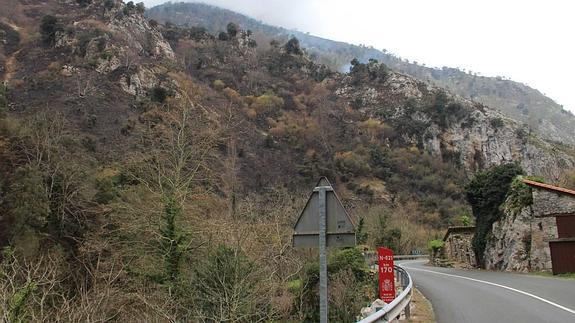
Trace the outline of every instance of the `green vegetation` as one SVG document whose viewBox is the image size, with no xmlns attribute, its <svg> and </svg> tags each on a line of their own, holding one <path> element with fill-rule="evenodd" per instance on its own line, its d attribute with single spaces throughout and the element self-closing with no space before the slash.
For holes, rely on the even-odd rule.
<svg viewBox="0 0 575 323">
<path fill-rule="evenodd" d="M 471 221 L 470 217 L 466 214 L 460 216 L 460 221 L 462 226 L 469 226 L 471 225 Z"/>
<path fill-rule="evenodd" d="M 239 30 L 239 27 L 235 24 L 231 22 L 229 22 L 226 28 L 228 35 L 232 38 L 236 37 L 237 34 Z"/>
<path fill-rule="evenodd" d="M 8 109 L 8 86 L 5 84 L 1 84 L 0 87 L 0 118 L 1 118 L 5 117 Z"/>
<path fill-rule="evenodd" d="M 150 93 L 151 99 L 152 101 L 160 103 L 164 103 L 166 100 L 170 95 L 170 94 L 169 90 L 159 86 L 153 88 L 151 94 Z"/>
<path fill-rule="evenodd" d="M 300 55 L 303 53 L 298 39 L 294 37 L 292 37 L 284 46 L 285 49 L 288 54 L 291 54 Z"/>
<path fill-rule="evenodd" d="M 518 176 L 513 179 L 506 197 L 506 200 L 503 206 L 502 206 L 504 210 L 516 215 L 524 208 L 529 206 L 533 204 L 532 191 L 531 187 L 523 183 L 523 179 L 526 179 L 534 181 L 543 183 L 544 179 L 540 177 L 528 176 Z"/>
<path fill-rule="evenodd" d="M 490 120 L 490 123 L 492 127 L 496 129 L 501 128 L 504 126 L 504 123 L 502 119 L 498 117 Z"/>
<path fill-rule="evenodd" d="M 230 38 L 229 34 L 225 32 L 224 33 L 223 31 L 218 34 L 218 39 L 221 41 L 228 41 Z"/>
<path fill-rule="evenodd" d="M 114 8 L 115 4 L 115 0 L 105 0 L 104 3 L 104 7 L 108 10 L 112 10 L 110 9 Z"/>
<path fill-rule="evenodd" d="M 330 321 L 344 322 L 355 321 L 357 314 L 357 308 L 360 308 L 374 296 L 373 289 L 374 280 L 366 264 L 363 256 L 360 250 L 356 248 L 348 248 L 331 252 L 328 258 L 328 291 L 330 307 L 329 316 Z M 304 288 L 298 291 L 297 300 L 300 296 L 304 301 L 303 306 L 298 309 L 300 313 L 300 320 L 307 321 L 319 321 L 318 294 L 319 274 L 318 263 L 314 262 L 307 265 L 304 273 L 301 279 L 304 283 Z M 367 294 L 366 291 L 372 291 Z"/>
<path fill-rule="evenodd" d="M 358 84 L 367 80 L 381 84 L 385 82 L 389 74 L 389 68 L 384 64 L 380 63 L 374 59 L 370 59 L 367 64 L 360 63 L 355 57 L 351 62 L 350 76 L 352 74 L 354 84 Z"/>
<path fill-rule="evenodd" d="M 435 254 L 444 247 L 444 243 L 443 240 L 435 239 L 437 240 L 430 240 L 428 243 L 428 250 L 434 254 Z"/>
<path fill-rule="evenodd" d="M 374 243 L 376 247 L 385 247 L 393 250 L 396 254 L 400 253 L 401 239 L 402 233 L 399 228 L 389 228 L 389 214 L 379 214 L 376 221 L 376 227 L 373 234 L 374 236 Z"/>
<path fill-rule="evenodd" d="M 123 9 L 123 14 L 125 15 L 129 15 L 136 11 L 136 7 L 133 1 L 130 1 L 126 3 Z"/>
<path fill-rule="evenodd" d="M 59 22 L 57 18 L 51 15 L 47 15 L 42 18 L 40 28 L 40 32 L 44 43 L 48 45 L 52 45 L 55 41 L 56 33 L 63 30 L 63 29 Z"/>
<path fill-rule="evenodd" d="M 459 103 L 452 100 L 448 96 L 445 91 L 439 91 L 435 96 L 433 103 L 426 110 L 432 115 L 434 119 L 440 127 L 445 128 L 456 122 L 460 121 L 466 117 L 470 114 L 470 110 L 469 110 Z"/>
<path fill-rule="evenodd" d="M 362 216 L 362 218 L 360 218 L 358 223 L 356 227 L 356 241 L 358 245 L 364 244 L 367 242 L 368 234 L 365 230 L 365 220 Z"/>
<path fill-rule="evenodd" d="M 92 3 L 92 0 L 76 0 L 77 3 L 82 7 L 84 7 Z"/>
<path fill-rule="evenodd" d="M 563 174 L 561 184 L 567 188 L 574 190 L 575 190 L 575 170 L 570 170 L 572 171 L 567 171 Z"/>
<path fill-rule="evenodd" d="M 217 79 L 213 81 L 212 85 L 214 89 L 219 90 L 223 90 L 226 86 L 224 82 L 221 80 Z"/>
<path fill-rule="evenodd" d="M 487 235 L 490 233 L 492 224 L 501 218 L 503 214 L 501 207 L 504 203 L 513 181 L 517 176 L 523 174 L 521 167 L 516 164 L 504 164 L 499 166 L 495 166 L 487 170 L 476 173 L 472 180 L 466 185 L 466 194 L 474 215 L 476 224 L 476 230 L 472 242 L 473 247 L 477 260 L 477 264 L 483 264 L 483 256 L 485 248 Z"/>
</svg>

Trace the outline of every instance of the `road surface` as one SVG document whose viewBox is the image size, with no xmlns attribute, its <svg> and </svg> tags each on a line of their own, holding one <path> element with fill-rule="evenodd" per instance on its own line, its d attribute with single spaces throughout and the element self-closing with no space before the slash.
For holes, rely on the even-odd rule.
<svg viewBox="0 0 575 323">
<path fill-rule="evenodd" d="M 428 260 L 417 260 L 413 261 L 396 261 L 409 272 L 416 286 L 428 300 L 432 303 L 436 318 L 438 323 L 491 322 L 555 322 L 562 323 L 571 322 L 575 323 L 575 280 L 499 272 L 495 272 L 432 267 L 424 265 Z"/>
</svg>

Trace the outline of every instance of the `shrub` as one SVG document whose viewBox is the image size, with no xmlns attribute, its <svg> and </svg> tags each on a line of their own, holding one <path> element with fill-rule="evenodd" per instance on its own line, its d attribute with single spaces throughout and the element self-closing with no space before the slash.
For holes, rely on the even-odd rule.
<svg viewBox="0 0 575 323">
<path fill-rule="evenodd" d="M 57 31 L 62 31 L 63 29 L 59 22 L 57 18 L 51 15 L 47 15 L 42 18 L 40 28 L 40 32 L 44 43 L 52 45 L 55 40 L 55 36 Z"/>
<path fill-rule="evenodd" d="M 218 35 L 218 39 L 221 41 L 228 41 L 230 38 L 228 33 L 221 31 Z"/>
<path fill-rule="evenodd" d="M 211 35 L 210 35 L 205 27 L 192 26 L 188 31 L 190 39 L 197 40 L 199 40 L 211 37 Z"/>
<path fill-rule="evenodd" d="M 222 92 L 229 100 L 235 103 L 237 103 L 241 102 L 241 96 L 238 92 L 231 88 L 227 87 L 223 89 Z"/>
<path fill-rule="evenodd" d="M 505 211 L 509 211 L 513 214 L 518 214 L 524 208 L 529 206 L 533 204 L 532 191 L 530 187 L 523 182 L 524 178 L 534 181 L 543 183 L 544 179 L 539 177 L 529 176 L 517 176 L 512 182 L 506 197 L 505 203 L 503 207 Z"/>
<path fill-rule="evenodd" d="M 470 110 L 459 103 L 451 100 L 444 91 L 438 91 L 435 96 L 433 104 L 427 108 L 428 113 L 434 118 L 436 123 L 442 128 L 446 128 L 451 124 L 455 122 L 459 121 L 470 115 Z"/>
<path fill-rule="evenodd" d="M 145 10 L 145 4 L 142 2 L 136 4 L 136 12 L 141 13 L 139 14 L 144 14 Z"/>
<path fill-rule="evenodd" d="M 500 128 L 504 126 L 504 123 L 502 119 L 498 117 L 490 120 L 490 123 L 492 127 L 496 129 Z"/>
<path fill-rule="evenodd" d="M 431 261 L 434 262 L 436 258 L 440 257 L 445 254 L 441 252 L 444 246 L 444 242 L 441 240 L 438 239 L 429 241 L 427 247 L 431 256 Z"/>
<path fill-rule="evenodd" d="M 486 244 L 486 238 L 491 230 L 492 224 L 500 219 L 502 215 L 501 206 L 504 203 L 512 182 L 515 177 L 524 173 L 519 165 L 513 163 L 496 166 L 486 170 L 476 173 L 472 180 L 467 184 L 466 189 L 467 200 L 471 205 L 476 224 L 475 232 L 472 243 L 478 264 L 483 264 L 483 256 Z"/>
<path fill-rule="evenodd" d="M 167 98 L 168 98 L 169 94 L 170 94 L 168 90 L 162 87 L 157 86 L 152 89 L 151 96 L 151 100 L 155 102 L 164 103 Z"/>
<path fill-rule="evenodd" d="M 96 41 L 96 46 L 99 51 L 104 50 L 106 45 L 106 38 L 104 37 L 105 33 L 100 29 L 95 28 L 97 29 L 93 29 L 81 32 L 78 36 L 78 42 L 77 49 L 80 56 L 85 56 L 89 45 L 92 40 Z"/>
<path fill-rule="evenodd" d="M 292 37 L 284 46 L 284 48 L 288 54 L 294 54 L 299 55 L 303 54 L 302 50 L 301 49 L 299 40 L 295 37 Z"/>
<path fill-rule="evenodd" d="M 461 223 L 462 226 L 469 226 L 471 225 L 471 221 L 470 217 L 466 214 L 462 215 L 461 215 L 459 219 Z"/>
<path fill-rule="evenodd" d="M 76 0 L 77 3 L 82 7 L 84 7 L 92 3 L 92 0 Z"/>
<path fill-rule="evenodd" d="M 564 173 L 562 177 L 561 184 L 566 187 L 570 189 L 575 189 L 575 170 L 571 170 Z"/>
<path fill-rule="evenodd" d="M 227 33 L 231 38 L 236 37 L 237 33 L 238 33 L 239 27 L 235 24 L 231 22 L 227 24 Z"/>
<path fill-rule="evenodd" d="M 248 42 L 248 47 L 253 48 L 257 47 L 257 43 L 256 40 L 253 39 L 249 39 Z"/>
<path fill-rule="evenodd" d="M 104 3 L 104 5 L 105 9 L 110 10 L 115 7 L 115 0 L 105 0 Z"/>
<path fill-rule="evenodd" d="M 130 2 L 127 2 L 123 9 L 124 16 L 125 15 L 129 15 L 135 11 L 136 7 L 133 1 L 128 1 Z"/>
<path fill-rule="evenodd" d="M 110 169 L 105 169 L 96 180 L 96 184 L 97 192 L 94 197 L 95 201 L 100 204 L 107 204 L 119 195 L 118 186 L 121 179 L 120 175 L 117 171 Z"/>
<path fill-rule="evenodd" d="M 368 234 L 365 230 L 365 219 L 362 217 L 361 217 L 356 228 L 356 232 L 357 244 L 365 244 L 368 238 Z"/>
<path fill-rule="evenodd" d="M 8 97 L 7 99 L 8 93 L 8 87 L 4 84 L 0 84 L 0 118 L 4 118 L 8 108 Z"/>
<path fill-rule="evenodd" d="M 428 250 L 434 254 L 435 254 L 444 247 L 444 241 L 442 240 L 437 239 L 435 240 L 430 240 L 428 243 Z"/>
<path fill-rule="evenodd" d="M 38 168 L 31 166 L 25 166 L 19 168 L 15 171 L 15 175 L 19 180 L 11 185 L 6 198 L 11 206 L 11 214 L 14 218 L 14 222 L 11 226 L 11 232 L 16 233 L 26 227 L 31 227 L 38 230 L 44 228 L 48 222 L 50 217 L 50 199 L 46 192 L 46 188 L 42 174 Z"/>
<path fill-rule="evenodd" d="M 353 175 L 358 176 L 367 175 L 371 171 L 371 167 L 365 158 L 352 151 L 347 151 L 345 152 L 336 152 L 334 159 L 335 164 L 339 171 L 344 175 Z"/>
<path fill-rule="evenodd" d="M 226 87 L 225 83 L 221 80 L 218 79 L 213 81 L 212 85 L 214 89 L 219 91 L 225 88 Z"/>
<path fill-rule="evenodd" d="M 391 249 L 396 253 L 400 251 L 401 243 L 401 238 L 402 234 L 400 229 L 396 228 L 389 228 L 389 222 L 390 218 L 388 214 L 381 214 L 381 213 L 377 215 L 375 228 L 374 235 L 374 247 L 385 247 Z"/>
<path fill-rule="evenodd" d="M 194 266 L 195 279 L 192 283 L 191 290 L 194 294 L 194 302 L 202 319 L 211 322 L 235 320 L 240 317 L 246 322 L 269 321 L 270 303 L 270 296 L 264 287 L 265 278 L 261 276 L 262 270 L 239 250 L 233 249 L 225 245 L 221 245 L 211 252 L 204 261 Z"/>
<path fill-rule="evenodd" d="M 276 111 L 280 109 L 284 106 L 284 101 L 282 98 L 275 95 L 271 93 L 267 93 L 260 96 L 256 98 L 252 106 L 257 112 L 259 114 L 263 114 Z"/>
<path fill-rule="evenodd" d="M 341 303 L 337 300 L 343 297 L 348 303 L 352 300 L 359 303 L 364 303 L 369 300 L 370 296 L 364 292 L 371 286 L 372 281 L 362 251 L 357 248 L 334 249 L 328 257 L 328 280 L 333 283 L 328 284 L 328 293 L 330 303 Z M 316 261 L 307 265 L 303 277 L 304 285 L 301 295 L 296 295 L 297 298 L 301 297 L 303 301 L 302 305 L 306 307 L 301 310 L 304 316 L 303 321 L 308 321 L 315 322 L 319 321 L 318 295 L 319 273 L 319 265 Z M 341 309 L 339 310 L 329 310 L 329 317 L 330 321 L 350 321 L 355 319 L 355 317 L 349 317 L 343 313 L 348 311 Z M 338 283 L 344 276 L 351 282 L 347 288 L 348 293 L 343 293 Z"/>
</svg>

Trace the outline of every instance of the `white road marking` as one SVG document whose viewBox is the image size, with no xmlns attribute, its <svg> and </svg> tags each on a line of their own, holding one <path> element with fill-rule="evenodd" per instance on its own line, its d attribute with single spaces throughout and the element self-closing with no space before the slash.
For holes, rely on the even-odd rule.
<svg viewBox="0 0 575 323">
<path fill-rule="evenodd" d="M 433 271 L 429 270 L 416 268 L 405 266 L 400 266 L 406 269 L 418 271 L 428 272 L 430 273 L 452 277 L 464 279 L 472 281 L 486 284 L 502 288 L 509 290 L 528 296 L 546 303 L 568 312 L 575 315 L 575 310 L 566 307 L 543 298 L 533 294 L 520 290 L 511 287 L 490 282 L 476 279 L 463 276 L 456 275 Z"/>
</svg>

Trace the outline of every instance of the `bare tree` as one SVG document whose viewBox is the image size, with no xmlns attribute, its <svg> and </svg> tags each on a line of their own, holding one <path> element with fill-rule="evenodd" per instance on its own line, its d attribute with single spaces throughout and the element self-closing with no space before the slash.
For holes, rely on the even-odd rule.
<svg viewBox="0 0 575 323">
<path fill-rule="evenodd" d="M 203 194 L 209 186 L 211 175 L 211 161 L 214 156 L 214 150 L 219 141 L 220 133 L 217 123 L 212 121 L 213 115 L 206 114 L 206 110 L 196 104 L 185 95 L 183 103 L 173 109 L 168 120 L 168 126 L 160 138 L 148 141 L 148 145 L 152 149 L 141 156 L 140 167 L 133 174 L 136 180 L 142 184 L 155 196 L 161 201 L 162 213 L 161 227 L 157 235 L 165 267 L 165 274 L 168 281 L 174 282 L 179 274 L 179 265 L 184 251 L 191 247 L 186 243 L 186 235 L 177 225 L 185 211 L 185 206 L 190 199 Z"/>
<path fill-rule="evenodd" d="M 45 319 L 51 307 L 51 302 L 53 298 L 58 296 L 58 287 L 61 281 L 57 271 L 56 261 L 52 258 L 48 257 L 43 257 L 35 261 L 19 259 L 10 249 L 5 249 L 3 255 L 3 260 L 0 266 L 0 319 L 4 322 L 19 322 L 28 320 L 41 321 Z"/>
</svg>

